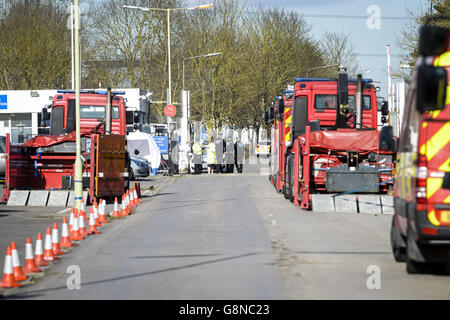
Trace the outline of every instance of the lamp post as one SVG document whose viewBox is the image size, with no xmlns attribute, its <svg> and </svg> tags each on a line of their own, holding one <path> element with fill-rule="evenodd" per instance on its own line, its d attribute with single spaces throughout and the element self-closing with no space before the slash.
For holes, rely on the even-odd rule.
<svg viewBox="0 0 450 320">
<path fill-rule="evenodd" d="M 190 7 L 178 8 L 153 8 L 134 6 L 127 5 L 123 5 L 123 8 L 139 10 L 148 12 L 149 11 L 166 11 L 167 15 L 167 38 L 168 44 L 167 42 L 168 50 L 168 94 L 167 105 L 171 104 L 171 61 L 170 28 L 170 15 L 171 11 L 188 10 L 198 10 L 211 8 L 215 5 L 211 4 L 204 5 L 199 5 Z"/>
<path fill-rule="evenodd" d="M 217 53 L 213 53 L 201 55 L 190 57 L 185 58 L 184 57 L 182 66 L 183 74 L 182 72 L 183 78 L 182 76 L 183 84 L 183 92 L 185 89 L 185 61 L 191 59 L 200 58 L 204 58 L 216 56 L 221 55 L 221 52 L 215 52 Z"/>
<path fill-rule="evenodd" d="M 309 71 L 321 69 L 325 69 L 333 67 L 336 67 L 340 65 L 338 64 L 331 64 L 333 65 L 328 65 L 317 67 L 307 69 L 307 76 L 306 74 L 307 78 L 309 75 Z"/>
<path fill-rule="evenodd" d="M 171 53 L 170 30 L 170 15 L 172 11 L 189 10 L 198 10 L 211 8 L 215 5 L 211 4 L 206 4 L 204 5 L 199 5 L 190 7 L 176 8 L 153 8 L 134 6 L 127 5 L 123 5 L 123 8 L 139 10 L 147 12 L 152 11 L 166 11 L 167 17 L 167 44 L 168 50 L 167 54 L 168 60 L 168 88 L 167 101 L 167 105 L 172 105 L 171 93 L 172 95 L 171 76 Z M 171 118 L 167 117 L 168 128 L 169 132 L 169 138 L 171 138 L 171 126 L 170 119 Z M 171 152 L 171 148 L 169 147 L 169 156 Z M 169 146 L 172 144 L 169 142 Z"/>
<path fill-rule="evenodd" d="M 188 159 L 187 154 L 189 151 L 188 145 L 190 140 L 189 111 L 189 104 L 190 99 L 189 92 L 185 90 L 185 64 L 186 60 L 190 60 L 198 58 L 206 58 L 221 55 L 221 52 L 215 52 L 217 53 L 212 53 L 195 56 L 183 58 L 182 69 L 182 98 L 181 96 L 182 104 L 181 132 L 181 150 L 179 161 L 180 159 L 180 170 L 184 170 L 184 165 L 188 166 Z"/>
<path fill-rule="evenodd" d="M 76 101 L 75 110 L 75 116 L 76 122 L 75 126 L 76 136 L 76 154 L 74 174 L 75 204 L 76 208 L 80 209 L 81 205 L 82 193 L 83 186 L 82 175 L 81 146 L 80 119 L 80 101 L 81 79 L 81 72 L 80 49 L 80 36 L 79 31 L 80 27 L 80 23 L 79 0 L 74 0 L 74 57 L 75 61 L 74 64 L 75 71 L 74 73 Z"/>
</svg>

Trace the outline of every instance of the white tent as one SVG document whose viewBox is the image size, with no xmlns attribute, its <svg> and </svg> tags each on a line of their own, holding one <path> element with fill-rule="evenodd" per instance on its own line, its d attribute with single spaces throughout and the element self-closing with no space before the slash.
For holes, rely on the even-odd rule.
<svg viewBox="0 0 450 320">
<path fill-rule="evenodd" d="M 157 174 L 156 173 L 160 165 L 161 154 L 158 146 L 151 135 L 140 131 L 130 132 L 127 136 L 127 150 L 131 156 L 146 159 L 150 163 L 152 168 L 153 174 Z"/>
</svg>

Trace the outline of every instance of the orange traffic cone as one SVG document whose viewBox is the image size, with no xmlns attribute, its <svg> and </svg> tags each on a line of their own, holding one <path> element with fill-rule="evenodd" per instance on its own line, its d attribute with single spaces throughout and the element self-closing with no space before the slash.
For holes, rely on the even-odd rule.
<svg viewBox="0 0 450 320">
<path fill-rule="evenodd" d="M 36 266 L 33 251 L 31 239 L 27 237 L 26 239 L 25 250 L 25 265 L 23 269 L 24 273 L 26 274 L 30 274 L 34 273 L 41 272 L 41 269 Z"/>
<path fill-rule="evenodd" d="M 44 254 L 43 256 L 44 260 L 49 262 L 54 261 L 60 259 L 56 257 L 53 252 L 52 240 L 52 236 L 50 227 L 47 227 L 46 232 L 44 246 Z"/>
<path fill-rule="evenodd" d="M 69 238 L 70 240 L 75 241 L 80 241 L 84 239 L 83 235 L 82 237 L 79 228 L 79 220 L 77 212 L 77 210 L 74 210 L 74 218 L 72 232 Z"/>
<path fill-rule="evenodd" d="M 69 228 L 68 230 L 70 235 L 72 232 L 74 220 L 74 208 L 71 208 L 70 212 L 69 221 Z"/>
<path fill-rule="evenodd" d="M 142 203 L 139 199 L 137 194 L 136 187 L 134 187 L 133 190 L 134 196 L 136 203 L 136 204 L 140 204 Z"/>
<path fill-rule="evenodd" d="M 95 221 L 97 227 L 102 227 L 102 225 L 99 220 L 98 207 L 98 203 L 95 201 L 94 200 L 93 210 Z"/>
<path fill-rule="evenodd" d="M 22 269 L 21 266 L 19 257 L 16 245 L 16 242 L 12 241 L 11 244 L 12 263 L 14 276 L 15 281 L 23 281 L 27 279 L 28 277 L 24 274 Z"/>
<path fill-rule="evenodd" d="M 96 234 L 100 234 L 100 233 L 96 228 L 95 218 L 94 215 L 93 209 L 92 207 L 90 212 L 89 219 L 89 226 L 88 233 L 89 235 Z"/>
<path fill-rule="evenodd" d="M 114 207 L 113 211 L 111 215 L 112 217 L 116 217 L 116 218 L 121 216 L 121 215 L 118 209 L 118 201 L 116 196 L 114 202 Z"/>
<path fill-rule="evenodd" d="M 85 211 L 84 201 L 83 197 L 81 200 L 80 209 L 80 214 L 82 214 L 85 220 L 88 220 L 88 218 Z"/>
<path fill-rule="evenodd" d="M 70 239 L 69 236 L 69 232 L 68 228 L 67 219 L 66 217 L 63 217 L 62 231 L 62 235 L 60 245 L 63 248 L 73 247 L 75 245 L 73 244 L 72 244 Z"/>
<path fill-rule="evenodd" d="M 127 216 L 128 214 L 128 213 L 126 205 L 126 199 L 124 194 L 122 197 L 122 207 L 121 214 L 120 214 L 123 218 L 123 216 Z"/>
<path fill-rule="evenodd" d="M 135 182 L 134 189 L 135 187 L 136 193 L 138 198 L 141 197 L 140 183 L 139 182 Z"/>
<path fill-rule="evenodd" d="M 43 255 L 42 235 L 43 234 L 39 233 L 38 232 L 37 236 L 35 252 L 35 264 L 38 266 L 47 266 L 50 264 L 44 260 Z"/>
<path fill-rule="evenodd" d="M 106 217 L 105 210 L 105 201 L 102 200 L 104 199 L 100 199 L 99 210 L 99 222 L 102 223 L 108 223 L 108 221 Z"/>
<path fill-rule="evenodd" d="M 132 188 L 129 193 L 130 205 L 130 206 L 133 210 L 136 206 L 136 203 L 134 198 L 134 194 L 132 190 Z"/>
<path fill-rule="evenodd" d="M 79 225 L 80 235 L 83 237 L 87 236 L 88 234 L 85 227 L 85 217 L 84 212 L 81 211 L 81 212 L 79 216 Z"/>
<path fill-rule="evenodd" d="M 5 257 L 3 279 L 1 283 L 0 282 L 0 287 L 5 288 L 21 287 L 20 286 L 20 285 L 14 278 L 13 268 L 12 264 L 12 260 L 11 247 L 7 247 L 6 258 Z"/>
<path fill-rule="evenodd" d="M 128 215 L 129 213 L 130 215 L 133 210 L 133 208 L 130 202 L 130 192 L 131 191 L 127 190 L 126 195 L 126 201 Z"/>
<path fill-rule="evenodd" d="M 63 255 L 64 253 L 65 252 L 61 250 L 61 248 L 59 240 L 59 234 L 58 227 L 56 222 L 53 223 L 52 236 L 52 246 L 53 254 L 56 255 Z"/>
</svg>

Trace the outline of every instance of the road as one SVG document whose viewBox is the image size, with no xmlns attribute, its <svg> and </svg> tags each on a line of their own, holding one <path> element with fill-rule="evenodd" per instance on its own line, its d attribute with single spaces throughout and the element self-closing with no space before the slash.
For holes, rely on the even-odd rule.
<svg viewBox="0 0 450 320">
<path fill-rule="evenodd" d="M 284 299 L 450 299 L 450 276 L 441 274 L 407 275 L 404 264 L 394 262 L 389 243 L 389 229 L 392 217 L 388 215 L 314 213 L 300 210 L 275 191 L 265 175 L 261 175 L 256 171 L 242 174 L 190 175 L 174 178 L 154 196 L 146 198 L 134 214 L 121 221 L 114 221 L 102 229 L 103 234 L 89 237 L 51 266 L 45 276 L 32 285 L 24 286 L 8 297 L 14 299 L 223 299 Z M 71 274 L 65 272 L 70 265 L 79 266 L 81 289 L 68 290 L 66 283 Z M 372 270 L 376 270 L 378 289 L 369 289 L 374 274 Z"/>
</svg>

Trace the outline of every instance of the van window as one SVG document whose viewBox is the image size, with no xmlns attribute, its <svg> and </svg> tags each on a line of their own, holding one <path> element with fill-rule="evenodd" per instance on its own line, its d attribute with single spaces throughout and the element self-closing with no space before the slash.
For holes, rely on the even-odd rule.
<svg viewBox="0 0 450 320">
<path fill-rule="evenodd" d="M 419 126 L 420 115 L 417 111 L 415 107 L 416 95 L 416 89 L 412 88 L 410 92 L 408 92 L 407 99 L 405 107 L 405 115 L 403 120 L 401 132 L 399 142 L 399 152 L 417 152 L 418 148 L 418 144 Z"/>
</svg>

